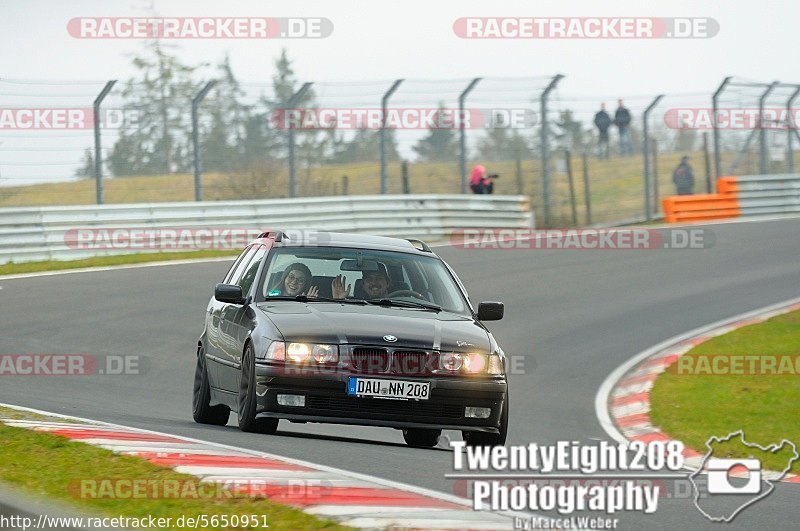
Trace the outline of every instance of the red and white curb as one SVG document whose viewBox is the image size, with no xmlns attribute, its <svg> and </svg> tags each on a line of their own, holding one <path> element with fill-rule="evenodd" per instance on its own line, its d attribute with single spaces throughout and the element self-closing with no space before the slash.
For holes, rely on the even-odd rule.
<svg viewBox="0 0 800 531">
<path fill-rule="evenodd" d="M 513 513 L 497 513 L 473 510 L 470 501 L 459 497 L 378 478 L 257 451 L 168 434 L 133 428 L 0 403 L 0 406 L 71 421 L 65 422 L 0 419 L 6 425 L 47 432 L 123 454 L 137 456 L 158 465 L 172 468 L 177 472 L 197 476 L 201 481 L 239 485 L 256 484 L 258 495 L 283 504 L 295 506 L 307 513 L 334 520 L 349 527 L 375 529 L 441 529 L 488 530 L 513 529 Z"/>
<path fill-rule="evenodd" d="M 800 309 L 800 298 L 795 298 L 702 327 L 669 339 L 639 354 L 613 371 L 600 387 L 595 400 L 595 407 L 598 418 L 605 431 L 614 439 L 621 443 L 634 442 L 668 441 L 673 439 L 650 422 L 650 392 L 658 376 L 692 348 L 712 338 L 748 325 L 762 322 L 776 316 Z M 684 451 L 684 461 L 686 468 L 693 470 L 700 468 L 705 454 L 687 447 Z M 780 479 L 783 473 L 765 470 L 761 473 L 765 479 Z M 781 481 L 800 484 L 800 475 L 786 474 Z"/>
</svg>

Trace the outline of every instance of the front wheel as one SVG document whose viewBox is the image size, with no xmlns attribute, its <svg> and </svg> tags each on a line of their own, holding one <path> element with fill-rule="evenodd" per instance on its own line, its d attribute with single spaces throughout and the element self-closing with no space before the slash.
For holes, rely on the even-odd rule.
<svg viewBox="0 0 800 531">
<path fill-rule="evenodd" d="M 193 419 L 198 423 L 222 426 L 226 425 L 229 419 L 230 410 L 227 406 L 221 405 L 210 406 L 210 387 L 204 350 L 201 346 L 198 352 L 194 379 L 193 392 Z"/>
<path fill-rule="evenodd" d="M 481 446 L 486 446 L 491 447 L 504 445 L 506 441 L 508 428 L 509 402 L 509 397 L 506 395 L 503 405 L 500 422 L 499 433 L 493 433 L 470 431 L 462 431 L 462 435 L 467 445 L 472 447 Z"/>
<path fill-rule="evenodd" d="M 273 418 L 256 418 L 257 403 L 256 399 L 255 378 L 255 362 L 252 344 L 248 343 L 243 354 L 241 365 L 240 385 L 238 399 L 238 423 L 241 430 L 247 432 L 270 434 L 274 434 L 277 430 L 279 419 Z"/>
<path fill-rule="evenodd" d="M 409 428 L 407 429 L 403 429 L 403 436 L 406 443 L 411 447 L 428 448 L 436 446 L 441 435 L 442 429 Z"/>
</svg>

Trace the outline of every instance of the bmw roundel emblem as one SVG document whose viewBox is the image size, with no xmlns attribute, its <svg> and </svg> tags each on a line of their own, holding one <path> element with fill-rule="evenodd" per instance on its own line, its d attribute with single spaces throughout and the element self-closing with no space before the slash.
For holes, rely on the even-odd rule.
<svg viewBox="0 0 800 531">
<path fill-rule="evenodd" d="M 383 338 L 385 341 L 390 342 L 395 342 L 397 341 L 397 337 L 393 335 L 384 335 Z"/>
</svg>

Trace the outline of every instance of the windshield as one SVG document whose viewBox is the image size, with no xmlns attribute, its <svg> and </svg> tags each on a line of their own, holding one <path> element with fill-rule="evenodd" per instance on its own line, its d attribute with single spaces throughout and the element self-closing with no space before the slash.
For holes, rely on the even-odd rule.
<svg viewBox="0 0 800 531">
<path fill-rule="evenodd" d="M 259 283 L 258 296 L 259 301 L 274 299 L 295 299 L 308 302 L 313 301 L 340 300 L 344 302 L 361 302 L 365 301 L 414 310 L 441 310 L 466 315 L 471 315 L 469 306 L 446 266 L 437 258 L 406 253 L 345 248 L 314 248 L 292 247 L 272 250 Z"/>
</svg>

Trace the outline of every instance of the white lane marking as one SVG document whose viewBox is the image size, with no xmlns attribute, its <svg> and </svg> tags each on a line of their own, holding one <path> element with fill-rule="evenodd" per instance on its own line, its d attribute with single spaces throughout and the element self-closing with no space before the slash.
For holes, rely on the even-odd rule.
<svg viewBox="0 0 800 531">
<path fill-rule="evenodd" d="M 184 441 L 208 447 L 212 447 L 239 452 L 254 456 L 278 460 L 334 474 L 338 474 L 349 478 L 409 492 L 463 506 L 472 509 L 472 504 L 469 499 L 417 486 L 406 484 L 361 473 L 349 471 L 302 460 L 214 442 L 200 440 L 184 436 L 125 426 L 123 425 L 45 411 L 12 404 L 0 403 L 0 407 L 4 407 L 50 417 L 73 420 L 101 425 L 138 433 L 179 438 Z M 532 516 L 541 516 L 533 513 L 524 513 L 509 511 L 503 511 L 494 513 L 508 518 L 519 517 L 528 519 Z"/>
<path fill-rule="evenodd" d="M 610 395 L 615 386 L 625 374 L 631 370 L 634 366 L 651 356 L 675 344 L 700 335 L 705 334 L 719 327 L 728 326 L 738 321 L 757 317 L 769 312 L 776 312 L 784 307 L 800 303 L 800 297 L 795 297 L 781 302 L 737 315 L 706 325 L 672 337 L 635 355 L 612 371 L 601 384 L 595 397 L 595 412 L 601 426 L 611 438 L 620 443 L 627 444 L 628 440 L 617 428 L 611 419 L 609 403 Z"/>
<path fill-rule="evenodd" d="M 126 264 L 111 266 L 107 266 L 80 268 L 37 272 L 6 275 L 0 276 L 0 280 L 10 280 L 70 274 L 111 271 L 140 268 L 153 267 L 159 267 L 175 265 L 187 265 L 205 263 L 228 261 L 233 261 L 238 257 L 235 255 L 224 257 L 204 258 L 177 260 L 168 261 L 148 262 L 133 264 Z"/>
</svg>

